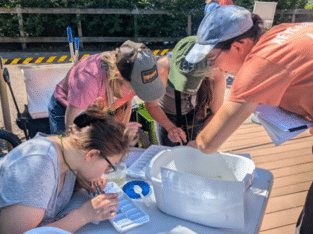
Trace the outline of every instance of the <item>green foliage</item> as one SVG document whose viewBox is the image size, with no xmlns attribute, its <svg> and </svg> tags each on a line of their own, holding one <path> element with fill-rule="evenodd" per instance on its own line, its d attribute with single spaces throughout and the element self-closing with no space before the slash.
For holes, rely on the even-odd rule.
<svg viewBox="0 0 313 234">
<path fill-rule="evenodd" d="M 76 15 L 63 15 L 59 14 L 55 15 L 47 14 L 23 14 L 23 28 L 26 35 L 30 37 L 62 37 L 66 36 L 66 27 L 71 25 L 74 37 L 77 36 L 77 25 L 80 20 L 82 22 L 83 36 L 90 36 L 121 37 L 131 37 L 135 36 L 148 37 L 182 37 L 187 35 L 187 14 L 193 14 L 193 18 L 203 18 L 203 11 L 206 0 L 109 0 L 44 0 L 0 0 L 0 7 L 8 8 L 12 8 L 20 6 L 23 8 L 80 8 L 84 9 L 89 8 L 120 9 L 131 9 L 166 10 L 170 11 L 171 15 L 79 15 L 77 18 Z M 18 18 L 16 14 L 9 15 L 5 14 L 0 14 L 0 36 L 19 36 L 18 22 Z M 137 23 L 137 28 L 135 33 L 134 23 L 136 17 Z"/>
<path fill-rule="evenodd" d="M 80 15 L 77 17 L 76 15 L 46 14 L 23 14 L 24 28 L 25 34 L 30 37 L 66 37 L 66 27 L 71 25 L 74 37 L 78 36 L 77 31 L 78 22 L 81 21 L 84 36 L 121 37 L 132 37 L 136 36 L 143 37 L 182 37 L 187 36 L 187 15 L 192 14 L 192 34 L 195 34 L 200 23 L 203 17 L 203 12 L 205 4 L 205 0 L 87 0 L 0 0 L 0 7 L 5 8 L 13 8 L 20 5 L 23 8 L 80 8 L 129 9 L 168 10 L 171 15 Z M 18 16 L 15 14 L 0 14 L 0 36 L 19 36 Z M 278 0 L 277 9 L 287 10 L 297 8 L 303 9 L 305 5 L 307 9 L 311 9 L 313 5 L 312 0 L 311 4 L 306 5 L 307 0 Z M 255 0 L 233 0 L 234 4 L 242 6 L 252 11 L 253 9 Z M 290 17 L 284 13 L 276 16 L 275 23 L 290 21 Z M 137 23 L 137 27 L 135 31 L 135 19 Z"/>
<path fill-rule="evenodd" d="M 313 9 L 313 0 L 312 0 L 308 1 L 308 2 L 305 7 L 305 9 Z"/>
</svg>

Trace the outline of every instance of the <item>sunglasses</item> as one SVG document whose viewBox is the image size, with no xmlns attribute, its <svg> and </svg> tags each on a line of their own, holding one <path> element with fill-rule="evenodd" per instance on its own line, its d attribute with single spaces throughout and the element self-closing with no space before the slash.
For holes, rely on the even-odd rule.
<svg viewBox="0 0 313 234">
<path fill-rule="evenodd" d="M 208 66 L 213 67 L 215 64 L 216 60 L 220 55 L 222 53 L 222 49 L 220 49 L 217 53 L 211 54 L 213 53 L 209 53 L 209 55 L 207 57 L 207 62 Z"/>
</svg>

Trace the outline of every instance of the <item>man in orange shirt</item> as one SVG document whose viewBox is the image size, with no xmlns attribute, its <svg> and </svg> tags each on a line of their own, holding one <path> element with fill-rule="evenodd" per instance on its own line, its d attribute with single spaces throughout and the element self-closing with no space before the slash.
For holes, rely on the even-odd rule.
<svg viewBox="0 0 313 234">
<path fill-rule="evenodd" d="M 313 121 L 313 23 L 283 24 L 274 27 L 263 35 L 262 22 L 258 16 L 252 14 L 244 8 L 235 5 L 219 7 L 204 17 L 198 30 L 197 42 L 187 56 L 186 60 L 192 63 L 198 62 L 205 58 L 209 59 L 212 65 L 236 76 L 231 88 L 228 98 L 210 122 L 200 133 L 195 141 L 188 143 L 192 146 L 199 148 L 202 152 L 209 153 L 215 152 L 226 139 L 231 135 L 256 108 L 259 103 L 267 104 L 281 107 L 289 111 L 296 113 Z M 313 233 L 313 191 L 313 183 L 308 194 L 306 203 L 298 222 L 297 229 L 298 233 Z"/>
</svg>

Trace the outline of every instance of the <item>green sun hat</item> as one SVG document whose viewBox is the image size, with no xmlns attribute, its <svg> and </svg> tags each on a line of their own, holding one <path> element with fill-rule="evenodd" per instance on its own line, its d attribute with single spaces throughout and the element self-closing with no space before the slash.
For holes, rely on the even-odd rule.
<svg viewBox="0 0 313 234">
<path fill-rule="evenodd" d="M 176 45 L 172 57 L 172 62 L 169 73 L 168 78 L 168 85 L 176 90 L 192 95 L 196 94 L 204 78 L 205 74 L 209 68 L 207 63 L 207 59 L 204 59 L 199 62 L 194 64 L 187 61 L 185 58 L 196 42 L 197 36 L 190 36 L 180 40 Z"/>
</svg>

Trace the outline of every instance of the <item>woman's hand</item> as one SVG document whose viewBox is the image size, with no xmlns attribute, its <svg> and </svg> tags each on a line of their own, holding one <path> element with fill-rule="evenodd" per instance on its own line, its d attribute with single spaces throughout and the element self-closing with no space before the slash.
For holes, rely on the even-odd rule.
<svg viewBox="0 0 313 234">
<path fill-rule="evenodd" d="M 198 148 L 196 141 L 197 140 L 193 140 L 193 141 L 188 142 L 187 146 L 190 146 L 194 148 Z"/>
<path fill-rule="evenodd" d="M 176 127 L 172 127 L 168 132 L 168 138 L 173 142 L 182 142 L 182 141 L 186 143 L 187 141 L 185 132 L 180 128 L 179 128 L 175 126 Z"/>
<path fill-rule="evenodd" d="M 131 135 L 135 137 L 138 131 L 138 128 L 142 126 L 140 123 L 136 122 L 129 122 L 127 123 L 126 124 L 126 128 L 130 131 Z"/>
<path fill-rule="evenodd" d="M 112 218 L 114 218 L 116 214 L 115 210 L 118 208 L 118 195 L 114 193 L 109 193 L 111 194 L 101 194 L 86 202 L 81 206 L 78 209 L 78 210 L 84 218 L 84 219 L 87 223 L 100 221 Z"/>
<path fill-rule="evenodd" d="M 108 182 L 108 179 L 106 177 L 102 176 L 100 177 L 99 177 L 95 179 L 91 182 L 91 191 L 95 193 L 96 191 L 97 193 L 97 186 L 101 192 L 102 191 L 103 191 L 106 186 Z"/>
</svg>

